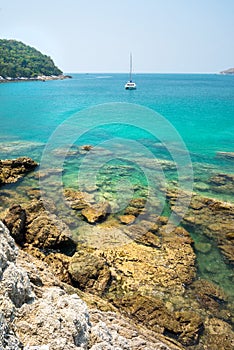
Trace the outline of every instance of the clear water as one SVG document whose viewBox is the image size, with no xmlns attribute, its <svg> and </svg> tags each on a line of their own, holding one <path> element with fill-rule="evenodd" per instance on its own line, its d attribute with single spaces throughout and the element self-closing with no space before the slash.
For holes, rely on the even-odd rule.
<svg viewBox="0 0 234 350">
<path fill-rule="evenodd" d="M 99 104 L 111 102 L 124 102 L 137 104 L 151 108 L 166 118 L 177 130 L 194 156 L 208 159 L 213 157 L 216 151 L 232 151 L 234 147 L 234 125 L 233 121 L 234 115 L 234 80 L 233 76 L 211 75 L 194 75 L 148 74 L 136 75 L 135 79 L 137 83 L 138 89 L 134 91 L 125 91 L 123 87 L 127 76 L 121 74 L 103 75 L 88 74 L 84 75 L 75 74 L 72 79 L 63 81 L 53 81 L 44 83 L 38 82 L 28 82 L 0 84 L 1 112 L 1 126 L 0 137 L 22 141 L 24 140 L 40 142 L 45 142 L 57 126 L 67 118 L 76 112 L 85 108 Z"/>
<path fill-rule="evenodd" d="M 154 183 L 150 173 L 141 172 L 142 163 L 146 168 L 155 170 L 155 166 L 147 165 L 148 154 L 142 151 L 141 146 L 136 149 L 133 143 L 130 149 L 135 159 L 129 158 L 129 145 L 121 142 L 113 146 L 118 148 L 117 159 L 109 154 L 97 153 L 95 159 L 103 159 L 95 164 L 98 170 L 96 182 L 100 187 L 100 194 L 109 199 L 110 196 L 124 195 L 116 190 L 116 185 L 122 180 L 125 191 L 130 186 L 135 186 L 137 195 L 143 194 L 148 185 L 162 187 L 165 182 L 178 181 L 178 175 L 170 162 L 175 160 L 167 146 L 170 144 L 173 150 L 178 148 L 178 139 L 173 139 L 173 135 L 159 133 L 165 140 L 166 144 L 150 133 L 155 127 L 151 124 L 152 130 L 116 123 L 112 125 L 98 126 L 77 138 L 77 130 L 85 128 L 94 116 L 88 108 L 103 104 L 120 102 L 149 108 L 158 113 L 176 129 L 189 152 L 193 164 L 194 180 L 194 190 L 203 195 L 214 197 L 230 202 L 234 202 L 234 192 L 229 190 L 220 192 L 211 188 L 209 181 L 211 177 L 221 173 L 234 173 L 234 160 L 216 158 L 216 152 L 234 152 L 234 77 L 217 75 L 149 74 L 138 74 L 134 77 L 137 84 L 137 91 L 124 91 L 124 85 L 128 77 L 124 74 L 73 74 L 73 79 L 61 81 L 37 82 L 27 82 L 0 84 L 0 118 L 1 122 L 0 135 L 0 160 L 20 156 L 29 156 L 40 162 L 43 152 L 51 137 L 61 124 L 70 121 L 56 137 L 56 142 L 50 149 L 50 168 L 63 164 L 63 182 L 65 186 L 77 188 L 78 169 L 86 155 L 77 153 L 78 146 L 88 144 L 107 150 L 109 145 L 104 143 L 114 138 L 130 139 L 148 150 L 153 158 L 159 159 L 158 184 Z M 225 279 L 225 265 L 222 261 L 222 273 L 217 272 L 214 279 L 221 284 L 220 279 Z M 108 124 L 116 110 L 115 103 L 108 112 L 105 120 Z M 218 248 L 212 245 L 212 255 L 216 261 L 221 259 Z M 102 124 L 104 115 L 95 113 L 95 125 Z M 129 108 L 121 120 L 129 124 Z M 93 160 L 86 168 L 87 179 L 91 181 L 88 176 L 93 164 Z M 201 276 L 204 263 L 198 253 Z M 140 121 L 144 124 L 144 112 Z M 142 116 L 137 115 L 136 122 Z M 76 114 L 75 122 L 71 119 Z M 229 266 L 226 274 L 230 275 Z M 69 143 L 69 154 L 66 153 Z M 186 171 L 182 176 L 186 179 Z M 201 237 L 193 237 L 199 241 Z M 117 163 L 118 171 L 114 168 Z"/>
</svg>

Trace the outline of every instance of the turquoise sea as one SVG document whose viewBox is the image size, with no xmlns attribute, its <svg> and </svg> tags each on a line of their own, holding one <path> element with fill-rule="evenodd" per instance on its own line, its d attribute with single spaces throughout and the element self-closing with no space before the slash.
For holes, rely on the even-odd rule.
<svg viewBox="0 0 234 350">
<path fill-rule="evenodd" d="M 124 85 L 128 78 L 126 74 L 72 74 L 73 78 L 61 81 L 8 83 L 0 85 L 0 118 L 1 122 L 0 135 L 0 159 L 14 158 L 18 156 L 28 156 L 51 167 L 62 167 L 62 181 L 66 187 L 77 187 L 77 178 L 81 164 L 76 152 L 78 146 L 89 145 L 97 147 L 97 152 L 83 172 L 92 186 L 100 186 L 100 194 L 111 201 L 112 196 L 126 196 L 126 202 L 130 197 L 129 182 L 134 186 L 138 195 L 144 193 L 147 184 L 151 186 L 151 173 L 141 169 L 142 164 L 155 159 L 159 160 L 157 168 L 161 181 L 174 183 L 182 178 L 185 184 L 192 182 L 193 190 L 202 195 L 216 198 L 230 202 L 234 202 L 234 194 L 230 189 L 221 191 L 210 185 L 210 179 L 219 174 L 234 174 L 234 161 L 224 157 L 217 157 L 217 152 L 234 152 L 234 76 L 229 76 L 210 74 L 135 74 L 134 79 L 137 84 L 137 90 L 125 92 Z M 230 269 L 222 259 L 217 247 L 213 246 L 212 259 L 222 267 L 213 279 L 220 284 L 225 282 L 230 289 Z M 182 174 L 178 174 L 172 164 L 179 157 Z M 187 160 L 191 158 L 193 175 L 190 168 L 188 175 L 186 171 Z M 198 255 L 201 274 L 204 264 L 204 257 Z M 30 179 L 15 185 L 18 190 L 27 183 Z M 94 163 L 96 168 L 95 180 L 91 177 Z M 122 182 L 121 195 L 118 190 L 120 178 Z M 106 159 L 102 157 L 102 163 L 97 162 L 105 152 Z M 198 236 L 195 240 L 208 241 Z M 158 123 L 157 116 L 160 116 L 162 124 Z M 178 155 L 186 153 L 187 159 Z M 121 111 L 121 117 L 118 116 L 118 107 Z M 132 178 L 127 178 L 130 171 Z M 117 199 L 116 206 L 121 205 Z M 79 128 L 83 130 L 79 136 Z M 110 143 L 114 139 L 117 143 Z M 155 112 L 155 125 L 153 120 Z"/>
<path fill-rule="evenodd" d="M 76 112 L 88 107 L 111 102 L 123 102 L 136 104 L 151 108 L 167 119 L 177 130 L 185 142 L 187 147 L 194 155 L 207 161 L 212 161 L 216 151 L 233 151 L 234 145 L 234 125 L 233 121 L 234 115 L 234 76 L 213 75 L 173 74 L 139 74 L 135 76 L 138 88 L 134 91 L 125 91 L 123 87 L 128 77 L 123 74 L 73 74 L 73 79 L 61 81 L 52 81 L 44 83 L 34 82 L 9 83 L 0 85 L 1 110 L 1 128 L 0 135 L 2 140 L 15 141 L 32 141 L 45 143 L 56 127 L 67 118 Z"/>
<path fill-rule="evenodd" d="M 73 74 L 73 79 L 61 81 L 8 83 L 0 85 L 1 110 L 0 114 L 1 122 L 0 136 L 1 140 L 0 155 L 2 159 L 15 157 L 24 153 L 39 161 L 44 147 L 50 137 L 59 126 L 78 112 L 99 105 L 118 102 L 132 104 L 149 108 L 158 113 L 175 128 L 184 142 L 193 162 L 196 182 L 217 173 L 233 173 L 233 162 L 225 159 L 216 157 L 216 152 L 232 152 L 234 148 L 234 76 L 187 74 L 137 74 L 135 78 L 138 88 L 133 91 L 124 91 L 124 84 L 128 77 L 124 74 Z M 105 126 L 93 133 L 87 133 L 78 139 L 72 138 L 72 142 L 79 144 L 99 144 L 113 136 L 120 136 L 140 141 L 146 146 L 157 156 L 171 159 L 162 147 L 155 147 L 158 140 L 152 139 L 152 135 L 148 135 L 142 127 L 134 131 L 131 127 L 112 127 Z M 85 126 L 89 116 L 84 114 L 76 118 L 76 126 L 81 125 Z M 122 122 L 129 123 L 129 112 L 130 107 L 123 110 Z M 107 124 L 112 122 L 112 112 L 110 108 L 105 120 Z M 233 201 L 232 194 L 223 193 L 221 198 Z M 176 143 L 172 135 L 170 140 L 163 140 L 167 143 L 165 148 L 169 148 L 167 142 Z M 99 116 L 97 112 L 94 117 L 97 126 L 99 122 Z M 200 186 L 202 193 L 206 192 L 205 186 Z M 220 194 L 215 191 L 212 195 L 219 198 Z M 155 137 L 154 126 L 151 122 L 151 128 Z M 145 119 L 144 112 L 138 118 Z M 71 130 L 69 130 L 69 140 L 71 144 Z M 61 137 L 61 141 L 66 135 L 65 130 Z M 117 108 L 113 105 L 113 113 Z M 208 187 L 207 194 L 211 194 Z M 199 192 L 199 183 L 197 188 Z"/>
</svg>

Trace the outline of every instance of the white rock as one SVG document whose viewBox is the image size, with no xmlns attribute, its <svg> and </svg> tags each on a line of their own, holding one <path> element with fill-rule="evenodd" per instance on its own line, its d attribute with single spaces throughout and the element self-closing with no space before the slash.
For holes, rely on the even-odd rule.
<svg viewBox="0 0 234 350">
<path fill-rule="evenodd" d="M 104 312 L 97 310 L 89 310 L 84 302 L 75 294 L 69 295 L 58 285 L 62 286 L 48 269 L 47 265 L 21 252 L 17 258 L 18 250 L 6 227 L 0 221 L 0 350 L 17 350 L 21 349 L 28 350 L 107 350 L 167 350 L 178 349 L 175 345 L 171 347 L 156 339 L 152 342 L 147 340 L 147 333 L 140 333 L 136 327 L 131 325 L 129 321 L 112 312 Z"/>
<path fill-rule="evenodd" d="M 46 289 L 41 298 L 30 304 L 24 304 L 21 309 L 21 315 L 19 323 L 16 319 L 17 333 L 24 344 L 29 344 L 30 346 L 34 346 L 40 343 L 48 344 L 50 350 L 75 349 L 86 349 L 88 344 L 90 327 L 88 310 L 86 305 L 76 294 L 68 295 L 59 287 L 53 287 Z M 27 333 L 24 332 L 27 327 Z"/>
</svg>

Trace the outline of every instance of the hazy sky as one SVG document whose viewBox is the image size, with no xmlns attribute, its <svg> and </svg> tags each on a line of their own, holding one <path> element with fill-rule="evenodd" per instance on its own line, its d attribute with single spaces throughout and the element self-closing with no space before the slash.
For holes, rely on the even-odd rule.
<svg viewBox="0 0 234 350">
<path fill-rule="evenodd" d="M 234 67 L 234 47 L 233 43 L 234 27 L 234 0 L 0 0 L 0 38 L 16 39 L 35 47 L 44 53 L 51 56 L 59 67 L 65 72 L 127 72 L 129 65 L 129 52 L 132 51 L 134 72 L 217 72 L 227 68 Z"/>
</svg>

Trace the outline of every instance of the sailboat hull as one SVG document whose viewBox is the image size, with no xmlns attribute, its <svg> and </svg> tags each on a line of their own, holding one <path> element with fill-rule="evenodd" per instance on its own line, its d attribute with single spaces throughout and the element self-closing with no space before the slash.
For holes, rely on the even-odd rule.
<svg viewBox="0 0 234 350">
<path fill-rule="evenodd" d="M 125 85 L 125 89 L 128 90 L 135 90 L 136 88 L 136 84 L 133 82 L 127 82 Z"/>
</svg>

